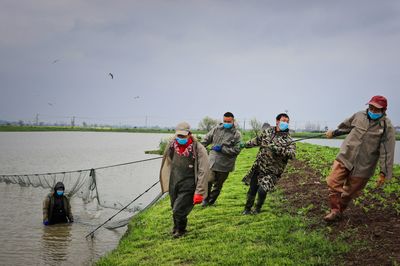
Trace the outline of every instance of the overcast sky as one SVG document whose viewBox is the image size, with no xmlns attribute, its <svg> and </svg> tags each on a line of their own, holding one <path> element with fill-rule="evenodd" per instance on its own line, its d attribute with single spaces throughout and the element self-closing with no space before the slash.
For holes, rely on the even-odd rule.
<svg viewBox="0 0 400 266">
<path fill-rule="evenodd" d="M 375 94 L 388 97 L 388 114 L 395 125 L 400 125 L 400 1 L 203 1 L 118 1 L 50 0 L 44 1 L 0 0 L 0 120 L 33 120 L 38 112 L 40 121 L 69 121 L 68 117 L 77 116 L 77 122 L 144 125 L 146 115 L 148 125 L 173 126 L 184 119 L 197 128 L 199 120 L 206 116 L 220 119 L 225 111 L 232 111 L 241 123 L 254 117 L 262 121 L 273 122 L 276 114 L 288 110 L 292 126 L 301 127 L 306 121 L 319 122 L 332 128 L 355 112 L 366 108 L 365 103 Z"/>
</svg>

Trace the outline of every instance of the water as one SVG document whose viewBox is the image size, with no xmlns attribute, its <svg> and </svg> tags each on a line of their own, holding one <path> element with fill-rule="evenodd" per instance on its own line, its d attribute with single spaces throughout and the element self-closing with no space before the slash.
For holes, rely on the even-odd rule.
<svg viewBox="0 0 400 266">
<path fill-rule="evenodd" d="M 304 140 L 301 142 L 305 142 L 318 145 L 333 147 L 340 147 L 343 141 L 343 139 L 307 139 L 309 140 Z M 394 163 L 399 164 L 400 164 L 400 141 L 396 141 Z"/>
<path fill-rule="evenodd" d="M 41 188 L 23 187 L 17 185 L 0 183 L 0 265 L 7 265 L 88 265 L 116 247 L 119 240 L 126 231 L 126 227 L 113 230 L 102 229 L 98 230 L 93 240 L 86 240 L 84 236 L 117 211 L 112 209 L 100 208 L 93 203 L 85 205 L 78 197 L 71 200 L 72 209 L 76 222 L 72 224 L 55 225 L 46 227 L 42 225 L 42 201 L 49 191 Z M 144 155 L 145 150 L 157 149 L 160 139 L 164 138 L 166 134 L 148 134 L 81 132 L 14 132 L 12 133 L 0 133 L 0 174 L 17 174 L 42 173 L 94 168 L 102 166 L 150 158 L 155 155 Z M 149 163 L 106 169 L 97 173 L 99 193 L 102 199 L 109 203 L 117 201 L 119 205 L 124 205 L 158 180 L 158 174 L 161 160 L 156 160 Z M 158 185 L 152 191 L 138 202 L 138 207 L 144 207 L 160 190 Z M 132 215 L 124 212 L 117 218 L 125 218 Z"/>
</svg>

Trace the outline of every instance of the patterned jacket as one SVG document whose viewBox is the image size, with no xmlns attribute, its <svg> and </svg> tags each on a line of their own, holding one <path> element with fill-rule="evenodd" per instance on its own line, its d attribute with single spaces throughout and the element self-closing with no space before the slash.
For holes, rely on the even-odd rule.
<svg viewBox="0 0 400 266">
<path fill-rule="evenodd" d="M 284 171 L 289 159 L 294 159 L 296 151 L 296 146 L 293 141 L 288 132 L 284 132 L 276 131 L 275 127 L 271 127 L 264 130 L 262 134 L 251 140 L 246 143 L 244 147 L 249 148 L 258 146 L 260 147 L 253 167 L 257 167 L 261 175 L 273 175 L 279 177 Z"/>
</svg>

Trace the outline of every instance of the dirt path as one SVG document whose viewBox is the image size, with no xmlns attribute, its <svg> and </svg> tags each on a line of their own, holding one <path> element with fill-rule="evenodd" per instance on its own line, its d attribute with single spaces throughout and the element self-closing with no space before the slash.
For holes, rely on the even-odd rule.
<svg viewBox="0 0 400 266">
<path fill-rule="evenodd" d="M 390 209 L 381 210 L 379 202 L 362 202 L 362 204 L 357 206 L 351 204 L 345 212 L 342 220 L 332 224 L 328 224 L 321 219 L 328 210 L 328 191 L 325 181 L 320 180 L 321 175 L 302 161 L 293 161 L 291 164 L 295 171 L 284 176 L 279 182 L 279 186 L 284 189 L 284 193 L 290 204 L 288 204 L 290 212 L 295 213 L 303 212 L 312 222 L 310 229 L 325 227 L 329 226 L 330 232 L 328 237 L 333 239 L 339 237 L 350 243 L 357 243 L 353 249 L 341 259 L 344 265 L 398 265 L 400 262 L 400 215 L 397 215 L 395 211 Z M 371 208 L 367 213 L 362 207 L 374 204 L 378 207 Z M 399 200 L 397 197 L 390 200 Z M 378 189 L 375 193 L 380 193 Z"/>
</svg>

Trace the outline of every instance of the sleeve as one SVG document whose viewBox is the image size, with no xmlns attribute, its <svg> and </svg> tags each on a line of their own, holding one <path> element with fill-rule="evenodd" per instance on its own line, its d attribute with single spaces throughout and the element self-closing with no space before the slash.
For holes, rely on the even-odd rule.
<svg viewBox="0 0 400 266">
<path fill-rule="evenodd" d="M 286 143 L 278 144 L 271 142 L 269 147 L 270 147 L 272 151 L 276 154 L 278 154 L 287 158 L 288 159 L 294 159 L 296 155 L 296 145 L 290 137 L 289 139 Z"/>
<path fill-rule="evenodd" d="M 389 126 L 386 131 L 386 135 L 382 141 L 380 145 L 380 159 L 379 157 L 380 165 L 380 171 L 384 174 L 386 178 L 390 179 L 392 177 L 393 171 L 394 158 L 395 146 L 396 141 L 395 138 L 395 131 L 393 127 Z"/>
<path fill-rule="evenodd" d="M 48 214 L 49 216 L 48 212 L 50 203 L 50 199 L 49 196 L 46 196 L 43 202 L 43 221 L 48 221 Z"/>
<path fill-rule="evenodd" d="M 353 114 L 352 116 L 346 119 L 341 123 L 339 124 L 337 129 L 333 132 L 333 134 L 335 137 L 338 136 L 348 134 L 352 129 L 353 128 L 352 123 L 356 115 L 357 114 Z"/>
<path fill-rule="evenodd" d="M 232 156 L 236 156 L 240 153 L 241 149 L 240 146 L 241 136 L 240 132 L 237 131 L 234 136 L 234 139 L 230 146 L 224 145 L 222 147 L 222 153 L 227 154 Z"/>
<path fill-rule="evenodd" d="M 67 203 L 67 215 L 70 222 L 73 222 L 74 220 L 72 213 L 70 201 L 67 197 L 66 199 Z"/>
<path fill-rule="evenodd" d="M 263 133 L 257 136 L 246 143 L 245 144 L 245 148 L 250 148 L 258 146 L 260 146 L 262 137 L 265 133 L 263 131 Z"/>
<path fill-rule="evenodd" d="M 215 131 L 215 127 L 211 129 L 204 137 L 201 141 L 201 144 L 205 147 L 206 147 L 212 143 L 213 139 L 214 131 Z"/>
<path fill-rule="evenodd" d="M 204 146 L 202 146 L 199 142 L 199 145 L 197 145 L 198 165 L 198 172 L 197 183 L 196 187 L 195 194 L 199 194 L 203 196 L 204 198 L 207 197 L 208 185 L 208 183 L 210 172 L 209 162 L 207 152 Z"/>
</svg>

